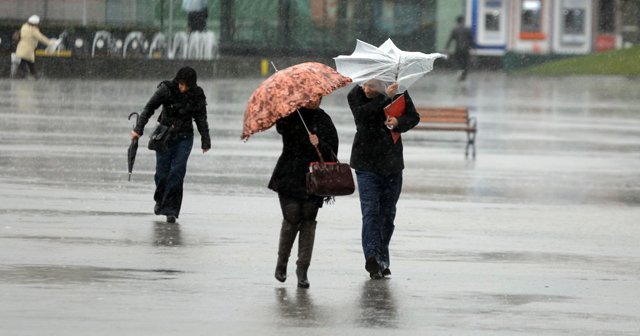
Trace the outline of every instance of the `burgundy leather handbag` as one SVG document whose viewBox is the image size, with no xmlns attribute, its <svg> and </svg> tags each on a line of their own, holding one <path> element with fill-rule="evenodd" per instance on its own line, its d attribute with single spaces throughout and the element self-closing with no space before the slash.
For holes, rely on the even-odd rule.
<svg viewBox="0 0 640 336">
<path fill-rule="evenodd" d="M 340 163 L 333 152 L 336 162 L 325 162 L 318 150 L 320 162 L 311 162 L 309 167 L 309 171 L 306 175 L 307 190 L 309 194 L 324 197 L 351 195 L 355 190 L 355 185 L 350 165 L 345 163 Z"/>
</svg>

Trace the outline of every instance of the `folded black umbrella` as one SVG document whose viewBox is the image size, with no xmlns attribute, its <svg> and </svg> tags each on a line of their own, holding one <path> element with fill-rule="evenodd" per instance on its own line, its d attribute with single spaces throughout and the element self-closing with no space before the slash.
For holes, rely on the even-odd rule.
<svg viewBox="0 0 640 336">
<path fill-rule="evenodd" d="M 131 140 L 131 143 L 128 149 L 128 174 L 129 172 L 128 180 L 130 181 L 137 151 L 138 145 L 138 138 L 136 138 Z M 136 125 L 139 117 L 139 114 L 136 112 L 134 112 L 129 115 L 128 119 L 130 120 L 132 116 L 136 115 Z M 134 123 L 134 127 L 135 129 L 135 125 Z"/>
</svg>

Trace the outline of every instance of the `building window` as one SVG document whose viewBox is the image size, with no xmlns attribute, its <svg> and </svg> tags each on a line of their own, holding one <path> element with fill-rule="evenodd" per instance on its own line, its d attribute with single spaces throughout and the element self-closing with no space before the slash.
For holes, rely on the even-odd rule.
<svg viewBox="0 0 640 336">
<path fill-rule="evenodd" d="M 563 8 L 563 30 L 565 34 L 578 35 L 583 35 L 585 32 L 585 16 L 586 12 L 584 8 Z"/>
<path fill-rule="evenodd" d="M 538 33 L 542 31 L 542 0 L 522 0 L 521 23 L 521 32 L 530 33 Z"/>
<path fill-rule="evenodd" d="M 495 1 L 487 1 L 485 4 L 486 9 L 485 16 L 485 30 L 489 32 L 500 32 L 501 28 L 500 25 L 501 21 L 501 17 L 502 5 L 501 1 L 493 0 Z"/>
</svg>

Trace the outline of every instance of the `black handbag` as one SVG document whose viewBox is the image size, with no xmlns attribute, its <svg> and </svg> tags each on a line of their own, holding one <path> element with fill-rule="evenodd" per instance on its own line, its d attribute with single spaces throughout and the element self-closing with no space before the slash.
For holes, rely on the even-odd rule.
<svg viewBox="0 0 640 336">
<path fill-rule="evenodd" d="M 152 150 L 159 152 L 163 152 L 168 150 L 169 131 L 170 127 L 162 124 L 158 124 L 150 136 L 148 147 L 151 151 Z"/>
<path fill-rule="evenodd" d="M 349 164 L 339 162 L 334 152 L 332 152 L 336 162 L 325 162 L 320 153 L 317 149 L 320 161 L 311 163 L 309 167 L 309 171 L 306 175 L 307 192 L 312 195 L 324 197 L 339 196 L 351 195 L 355 190 L 355 186 L 351 168 Z"/>
</svg>

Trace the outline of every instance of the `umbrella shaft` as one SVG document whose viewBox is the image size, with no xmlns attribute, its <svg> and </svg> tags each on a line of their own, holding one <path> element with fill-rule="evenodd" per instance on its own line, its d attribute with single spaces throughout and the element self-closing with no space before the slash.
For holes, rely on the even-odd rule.
<svg viewBox="0 0 640 336">
<path fill-rule="evenodd" d="M 311 133 L 304 120 L 299 110 L 300 109 L 296 109 L 296 111 L 300 118 L 304 127 L 305 127 L 306 132 L 307 130 L 308 135 L 311 135 Z"/>
<path fill-rule="evenodd" d="M 296 111 L 299 116 L 306 131 L 308 135 L 311 135 L 311 133 L 304 120 L 298 108 Z M 319 158 L 320 163 L 323 165 L 324 165 L 324 160 L 321 153 L 319 149 L 315 144 L 314 147 L 316 151 Z"/>
</svg>

